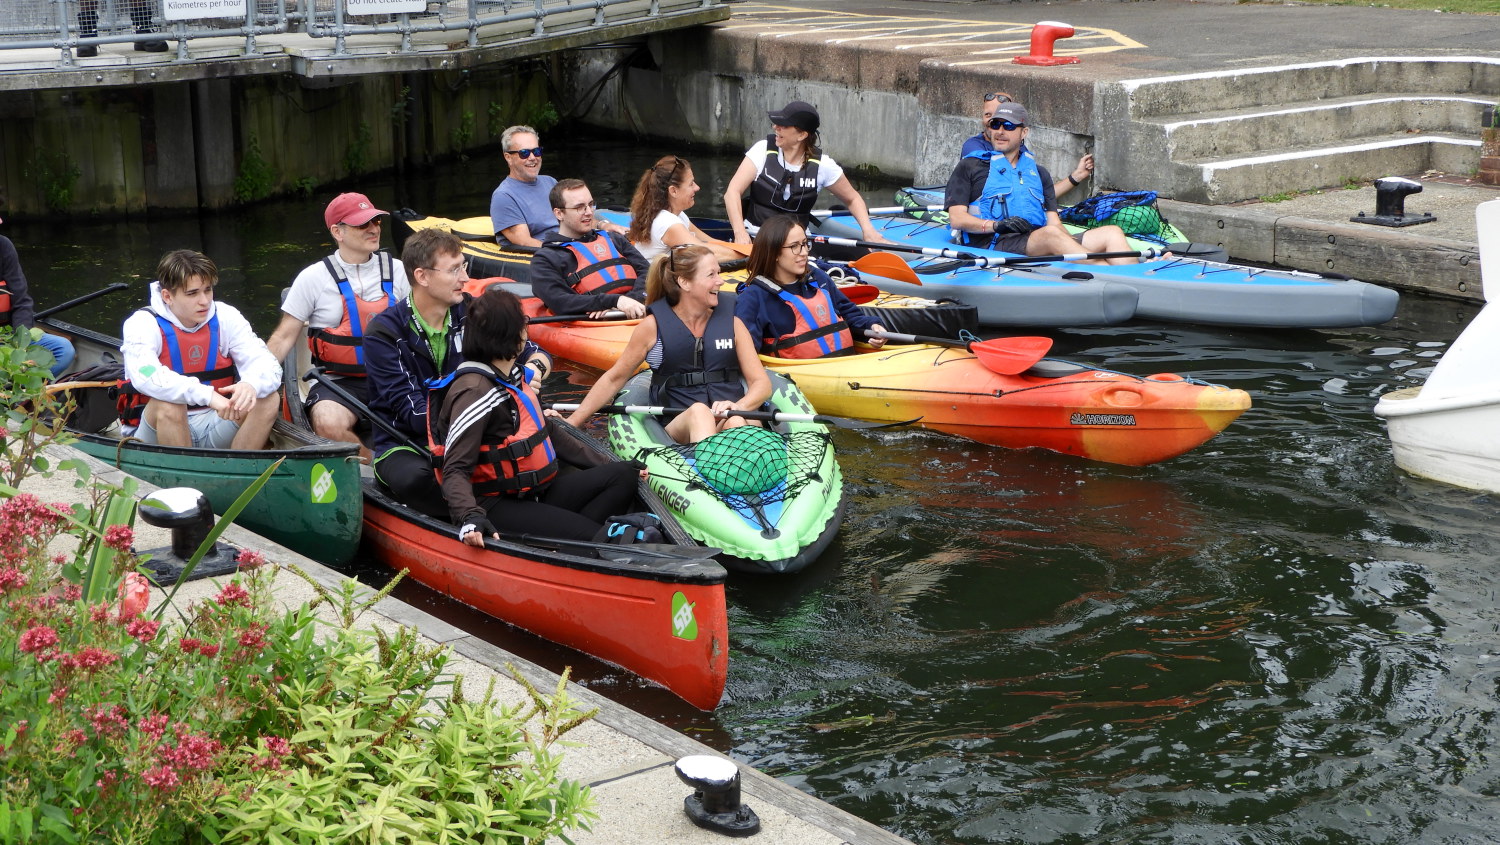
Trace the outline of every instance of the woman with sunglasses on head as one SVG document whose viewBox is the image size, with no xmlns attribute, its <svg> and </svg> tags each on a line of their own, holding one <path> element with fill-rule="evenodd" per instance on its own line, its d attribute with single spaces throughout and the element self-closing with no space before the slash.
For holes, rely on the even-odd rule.
<svg viewBox="0 0 1500 845">
<path fill-rule="evenodd" d="M 885 330 L 841 292 L 827 274 L 809 262 L 809 242 L 804 228 L 791 215 L 777 215 L 767 220 L 758 232 L 748 263 L 749 281 L 740 285 L 734 311 L 758 343 L 761 354 L 787 358 L 812 358 L 851 353 L 856 339 L 865 339 L 867 331 Z M 868 344 L 878 348 L 884 344 L 884 338 L 871 338 Z"/>
<path fill-rule="evenodd" d="M 612 400 L 644 361 L 652 370 L 652 403 L 687 409 L 684 413 L 663 422 L 668 434 L 679 443 L 694 443 L 722 430 L 753 422 L 724 412 L 729 410 L 757 410 L 771 395 L 771 384 L 748 331 L 734 313 L 734 295 L 720 292 L 722 282 L 717 258 L 706 246 L 691 244 L 671 248 L 652 263 L 646 284 L 648 314 L 635 329 L 617 361 L 599 379 L 567 421 L 581 426 L 595 411 Z"/>
<path fill-rule="evenodd" d="M 780 110 L 768 114 L 774 128 L 772 133 L 749 149 L 728 186 L 724 198 L 726 214 L 733 229 L 736 243 L 751 244 L 747 223 L 757 226 L 776 214 L 793 214 L 806 226 L 811 225 L 811 213 L 822 190 L 830 190 L 860 224 L 863 239 L 886 242 L 870 221 L 866 204 L 833 159 L 823 154 L 818 145 L 819 115 L 814 107 L 802 101 L 793 101 Z M 748 205 L 741 200 L 748 189 Z"/>
<path fill-rule="evenodd" d="M 696 195 L 700 189 L 694 178 L 692 167 L 686 159 L 670 154 L 661 158 L 643 174 L 630 204 L 631 220 L 628 237 L 639 252 L 649 261 L 674 246 L 696 244 L 708 247 L 721 262 L 736 260 L 741 256 L 727 244 L 710 237 L 691 221 L 685 212 L 694 205 Z"/>
<path fill-rule="evenodd" d="M 540 377 L 519 362 L 527 346 L 526 319 L 517 296 L 502 289 L 489 289 L 469 304 L 463 363 L 447 376 L 430 382 L 428 446 L 439 463 L 438 475 L 449 514 L 462 541 L 475 547 L 505 531 L 587 541 L 593 539 L 610 516 L 630 511 L 640 471 L 633 463 L 605 460 L 581 447 L 572 437 L 549 435 L 550 420 L 559 416 L 554 410 L 543 411 L 534 385 Z M 560 473 L 562 461 L 581 469 Z"/>
</svg>

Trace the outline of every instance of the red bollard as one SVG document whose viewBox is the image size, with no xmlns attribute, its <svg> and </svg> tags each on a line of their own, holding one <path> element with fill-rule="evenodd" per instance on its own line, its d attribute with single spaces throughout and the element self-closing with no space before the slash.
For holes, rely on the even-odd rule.
<svg viewBox="0 0 1500 845">
<path fill-rule="evenodd" d="M 1054 42 L 1061 38 L 1073 37 L 1075 30 L 1070 24 L 1053 21 L 1041 21 L 1034 26 L 1031 34 L 1030 55 L 1015 57 L 1013 63 L 1028 65 L 1053 66 L 1080 62 L 1079 57 L 1057 57 L 1053 55 Z"/>
</svg>

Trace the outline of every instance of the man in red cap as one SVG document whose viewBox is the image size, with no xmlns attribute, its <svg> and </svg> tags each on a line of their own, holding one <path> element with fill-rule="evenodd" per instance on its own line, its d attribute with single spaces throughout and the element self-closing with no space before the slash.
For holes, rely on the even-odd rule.
<svg viewBox="0 0 1500 845">
<path fill-rule="evenodd" d="M 342 193 L 326 206 L 324 221 L 338 249 L 333 254 L 305 268 L 293 282 L 282 304 L 283 317 L 266 345 L 280 361 L 305 335 L 313 364 L 323 367 L 347 391 L 364 402 L 367 398 L 362 339 L 372 317 L 411 294 L 403 263 L 380 249 L 382 225 L 388 213 L 375 207 L 365 194 Z M 321 385 L 315 385 L 308 394 L 309 417 L 316 432 L 326 438 L 361 444 L 359 432 L 368 426 L 359 413 Z M 362 445 L 362 454 L 368 459 L 369 451 Z"/>
</svg>

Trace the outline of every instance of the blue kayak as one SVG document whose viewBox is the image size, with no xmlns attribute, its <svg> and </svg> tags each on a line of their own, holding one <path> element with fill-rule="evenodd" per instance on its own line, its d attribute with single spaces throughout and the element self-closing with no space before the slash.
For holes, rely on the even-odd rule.
<svg viewBox="0 0 1500 845">
<path fill-rule="evenodd" d="M 1062 283 L 1130 289 L 1138 294 L 1133 315 L 1142 319 L 1212 325 L 1269 328 L 1323 328 L 1377 325 L 1393 318 L 1400 298 L 1396 291 L 1363 282 L 1285 270 L 1273 270 L 1180 256 L 1127 265 L 1101 265 L 1067 262 L 981 267 L 972 262 L 916 257 L 912 264 L 922 282 L 920 286 L 879 278 L 865 280 L 894 292 L 957 298 L 979 307 L 981 322 L 992 325 L 1071 325 L 1059 322 L 1023 322 L 1028 313 L 1014 292 L 1028 284 Z M 909 246 L 946 249 L 994 260 L 1018 258 L 1011 253 L 954 245 L 948 227 L 902 216 L 876 218 L 873 222 L 886 239 Z M 856 221 L 846 213 L 820 220 L 813 230 L 819 235 L 858 239 L 861 233 Z M 1008 314 L 1023 319 L 1005 319 Z"/>
</svg>

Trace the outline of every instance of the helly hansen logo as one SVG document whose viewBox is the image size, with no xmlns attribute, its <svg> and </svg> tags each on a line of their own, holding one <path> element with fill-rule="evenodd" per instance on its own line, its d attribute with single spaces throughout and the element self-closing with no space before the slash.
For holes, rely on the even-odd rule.
<svg viewBox="0 0 1500 845">
<path fill-rule="evenodd" d="M 733 339 L 725 339 L 721 338 L 715 340 L 715 348 L 718 350 L 723 350 L 732 349 L 734 345 Z"/>
<path fill-rule="evenodd" d="M 816 188 L 816 178 L 801 177 L 799 180 L 801 188 Z"/>
</svg>

